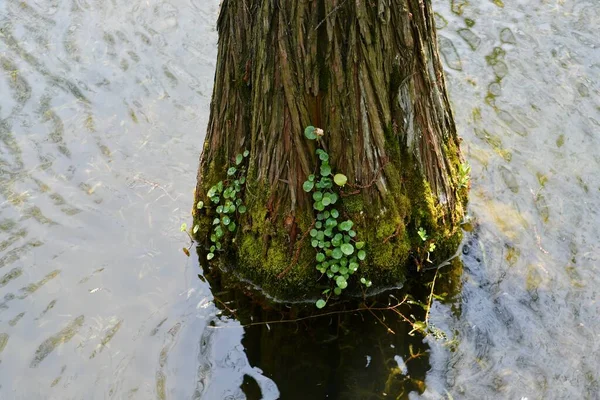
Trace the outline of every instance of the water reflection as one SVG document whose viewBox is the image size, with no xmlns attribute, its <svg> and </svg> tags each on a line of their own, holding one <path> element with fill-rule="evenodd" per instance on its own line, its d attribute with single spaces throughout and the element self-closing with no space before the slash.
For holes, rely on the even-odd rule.
<svg viewBox="0 0 600 400">
<path fill-rule="evenodd" d="M 253 289 L 240 287 L 221 274 L 219 270 L 205 267 L 203 277 L 210 283 L 216 306 L 223 311 L 223 318 L 232 318 L 244 327 L 242 343 L 245 356 L 228 354 L 226 367 L 237 369 L 237 363 L 249 364 L 261 371 L 260 379 L 268 378 L 277 384 L 278 396 L 257 385 L 253 377 L 245 376 L 241 387 L 247 399 L 275 398 L 290 399 L 320 398 L 341 399 L 407 399 L 410 392 L 423 392 L 424 379 L 429 366 L 427 355 L 428 349 L 419 333 L 413 332 L 415 326 L 406 322 L 390 308 L 398 304 L 405 294 L 397 290 L 364 303 L 358 302 L 327 309 L 323 316 L 315 317 L 314 304 L 273 307 L 263 300 L 251 299 Z M 453 264 L 439 270 L 434 293 L 449 302 L 457 292 L 461 266 Z M 396 309 L 410 319 L 424 320 L 426 314 L 422 307 L 406 305 Z M 431 291 L 429 287 L 414 286 L 411 290 L 416 295 L 421 293 L 421 303 L 427 303 Z M 446 336 L 438 338 L 446 346 L 452 345 Z M 218 330 L 227 327 L 215 322 L 214 328 Z"/>
<path fill-rule="evenodd" d="M 444 302 L 435 299 L 429 318 L 447 337 L 421 343 L 400 325 L 391 336 L 371 314 L 346 315 L 322 325 L 310 322 L 243 327 L 252 315 L 255 321 L 277 318 L 249 303 L 232 314 L 218 300 L 244 303 L 243 299 L 213 290 L 197 278 L 198 264 L 181 253 L 180 223 L 189 217 L 190 201 L 214 77 L 218 0 L 158 0 L 121 2 L 88 0 L 4 0 L 0 2 L 0 320 L 0 398 L 195 398 L 200 399 L 300 397 L 303 393 L 357 393 L 379 399 L 387 389 L 389 398 L 414 389 L 411 398 L 440 399 L 570 398 L 594 399 L 600 396 L 599 276 L 600 202 L 599 190 L 600 64 L 599 42 L 600 6 L 595 1 L 493 1 L 435 0 L 436 19 L 456 120 L 473 173 L 470 209 L 472 230 L 466 241 L 462 278 L 451 278 L 463 291 Z M 429 355 L 410 362 L 409 342 Z M 440 285 L 440 292 L 454 293 Z"/>
</svg>

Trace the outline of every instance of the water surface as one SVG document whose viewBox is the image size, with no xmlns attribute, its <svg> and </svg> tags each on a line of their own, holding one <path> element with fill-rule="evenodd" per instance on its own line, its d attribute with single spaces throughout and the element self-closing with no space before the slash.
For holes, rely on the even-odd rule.
<svg viewBox="0 0 600 400">
<path fill-rule="evenodd" d="M 244 311 L 228 309 L 245 303 L 206 278 L 195 257 L 187 258 L 180 249 L 189 244 L 178 228 L 189 216 L 197 163 L 207 121 L 216 57 L 218 0 L 129 1 L 89 0 L 0 1 L 0 391 L 2 399 L 150 399 L 367 398 L 380 399 L 402 397 L 430 399 L 595 399 L 600 397 L 600 296 L 599 292 L 600 190 L 600 49 L 600 4 L 594 1 L 495 1 L 434 0 L 440 43 L 445 62 L 448 84 L 465 155 L 473 168 L 469 212 L 473 229 L 465 238 L 458 290 L 444 301 L 435 300 L 430 320 L 446 334 L 442 339 L 410 337 L 408 325 L 387 319 L 396 334 L 391 334 L 373 317 L 353 315 L 317 326 L 306 323 L 292 327 L 265 325 L 243 328 L 242 324 L 272 317 L 247 304 Z M 411 351 L 426 355 L 409 360 Z"/>
</svg>

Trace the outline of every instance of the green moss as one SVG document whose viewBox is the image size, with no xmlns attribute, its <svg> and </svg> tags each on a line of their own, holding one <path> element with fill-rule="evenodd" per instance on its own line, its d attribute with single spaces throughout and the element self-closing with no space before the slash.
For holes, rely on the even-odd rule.
<svg viewBox="0 0 600 400">
<path fill-rule="evenodd" d="M 430 186 L 417 167 L 417 162 L 411 154 L 401 149 L 399 140 L 391 127 L 386 132 L 386 153 L 389 159 L 383 170 L 388 191 L 382 196 L 374 187 L 361 189 L 360 193 L 341 198 L 343 214 L 354 221 L 358 240 L 366 242 L 367 260 L 361 264 L 357 277 L 364 277 L 373 281 L 376 286 L 383 287 L 404 283 L 408 268 L 424 245 L 416 230 L 422 226 L 437 246 L 431 257 L 434 262 L 443 260 L 454 254 L 462 237 L 459 224 L 462 218 L 466 201 L 466 189 L 462 194 L 454 210 L 449 211 L 439 203 Z M 248 212 L 241 217 L 236 238 L 237 248 L 232 249 L 230 261 L 238 277 L 255 283 L 269 296 L 288 299 L 315 298 L 328 283 L 326 279 L 319 281 L 319 274 L 315 269 L 315 251 L 308 240 L 299 241 L 311 226 L 315 217 L 312 209 L 303 209 L 296 211 L 295 220 L 298 230 L 294 238 L 290 237 L 290 228 L 284 222 L 290 211 L 271 211 L 272 188 L 262 184 L 256 175 L 257 171 L 250 166 L 248 173 L 248 184 L 245 200 Z M 443 143 L 452 170 L 456 175 L 462 161 L 456 142 L 452 139 L 450 143 Z M 207 185 L 199 190 L 205 190 L 220 179 L 224 171 L 219 173 L 214 167 L 220 163 L 215 161 L 206 168 L 204 179 Z M 210 218 L 203 218 L 199 212 L 200 231 L 210 230 Z M 359 290 L 360 284 L 352 277 L 348 293 Z M 449 176 L 453 183 L 457 176 Z M 294 263 L 295 254 L 300 255 Z"/>
</svg>

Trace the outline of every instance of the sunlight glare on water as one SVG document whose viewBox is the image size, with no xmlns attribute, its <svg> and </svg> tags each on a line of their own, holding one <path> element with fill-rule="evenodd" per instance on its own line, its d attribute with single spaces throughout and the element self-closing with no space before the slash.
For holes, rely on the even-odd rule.
<svg viewBox="0 0 600 400">
<path fill-rule="evenodd" d="M 196 257 L 187 258 L 180 249 L 190 243 L 178 226 L 188 222 L 197 164 L 207 122 L 216 59 L 218 0 L 126 1 L 78 0 L 1 0 L 0 5 L 0 370 L 0 399 L 130 398 L 135 399 L 255 399 L 243 386 L 254 380 L 265 399 L 277 399 L 283 387 L 292 385 L 299 395 L 318 383 L 284 371 L 269 372 L 268 357 L 281 361 L 269 346 L 275 327 L 246 332 L 235 318 L 224 317 L 207 282 L 197 278 L 201 272 Z M 464 239 L 461 290 L 445 302 L 435 300 L 430 320 L 448 336 L 446 340 L 427 339 L 430 365 L 424 394 L 411 393 L 414 399 L 596 399 L 600 397 L 600 272 L 598 268 L 600 232 L 600 39 L 600 2 L 589 0 L 480 0 L 433 0 L 441 50 L 446 68 L 448 85 L 464 152 L 473 169 L 469 212 L 473 228 Z M 365 328 L 365 340 L 343 354 L 333 335 L 310 352 L 292 348 L 299 338 L 289 337 L 293 352 L 283 361 L 319 371 L 355 362 L 367 371 L 352 384 L 361 389 L 384 384 L 388 373 L 419 376 L 414 365 L 398 348 L 408 337 L 393 337 L 379 326 Z M 341 387 L 338 398 L 348 398 L 348 388 Z M 381 382 L 373 382 L 373 368 L 381 376 Z M 273 379 L 284 375 L 288 382 Z"/>
</svg>

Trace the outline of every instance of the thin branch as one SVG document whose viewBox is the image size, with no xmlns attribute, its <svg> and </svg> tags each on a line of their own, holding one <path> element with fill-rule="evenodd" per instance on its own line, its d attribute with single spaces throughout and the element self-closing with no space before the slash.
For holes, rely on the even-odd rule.
<svg viewBox="0 0 600 400">
<path fill-rule="evenodd" d="M 395 237 L 398 236 L 402 226 L 402 224 L 399 224 L 396 229 L 394 233 L 388 237 L 384 239 L 383 243 L 385 244 L 389 242 L 389 240 L 390 240 Z"/>
<path fill-rule="evenodd" d="M 435 274 L 432 283 L 431 291 L 429 296 L 427 308 L 425 318 L 425 323 L 428 327 L 429 321 L 429 314 L 431 307 L 434 290 L 436 280 L 439 269 L 435 271 Z"/>
<path fill-rule="evenodd" d="M 344 314 L 357 312 L 368 311 L 372 312 L 375 311 L 392 311 L 402 317 L 407 322 L 412 324 L 412 322 L 397 309 L 399 307 L 405 303 L 407 297 L 405 296 L 403 300 L 393 306 L 383 307 L 369 307 L 367 306 L 349 310 L 341 310 L 303 317 L 287 320 L 276 320 L 257 322 L 241 325 L 244 329 L 246 327 L 284 323 L 294 323 L 306 320 L 328 316 Z M 211 326 L 211 328 L 217 329 L 234 328 L 233 326 Z"/>
<path fill-rule="evenodd" d="M 337 6 L 331 11 L 327 14 L 327 15 L 323 20 L 319 22 L 315 28 L 315 31 L 317 31 L 322 24 L 335 12 L 343 6 L 347 1 L 348 0 L 344 0 L 342 3 Z"/>
<path fill-rule="evenodd" d="M 383 170 L 385 168 L 389 161 L 387 158 L 385 158 L 375 177 L 366 185 L 361 185 L 349 183 L 347 183 L 348 186 L 352 188 L 365 189 L 369 188 L 375 184 L 380 177 Z"/>
<path fill-rule="evenodd" d="M 395 334 L 395 332 L 386 324 L 370 309 L 367 310 L 385 327 L 389 333 Z"/>
</svg>

